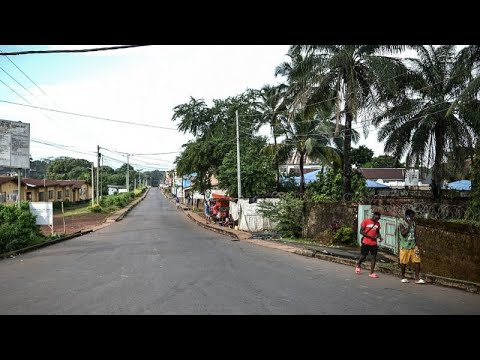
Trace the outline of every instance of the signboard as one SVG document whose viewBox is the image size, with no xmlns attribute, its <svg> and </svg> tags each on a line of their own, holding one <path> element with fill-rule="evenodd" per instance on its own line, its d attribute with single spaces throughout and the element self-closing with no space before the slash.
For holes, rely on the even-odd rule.
<svg viewBox="0 0 480 360">
<path fill-rule="evenodd" d="M 419 170 L 417 169 L 407 169 L 405 175 L 405 185 L 408 186 L 418 186 L 419 180 Z"/>
<path fill-rule="evenodd" d="M 8 167 L 18 169 L 30 169 L 30 125 L 31 124 L 0 119 L 0 166 Z"/>
<path fill-rule="evenodd" d="M 53 226 L 53 202 L 29 202 L 30 211 L 36 218 L 36 225 L 48 225 Z"/>
</svg>

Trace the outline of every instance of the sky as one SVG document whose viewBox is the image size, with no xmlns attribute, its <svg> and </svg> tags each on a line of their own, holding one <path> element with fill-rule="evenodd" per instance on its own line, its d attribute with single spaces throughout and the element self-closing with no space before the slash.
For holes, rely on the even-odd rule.
<svg viewBox="0 0 480 360">
<path fill-rule="evenodd" d="M 34 109 L 0 102 L 0 119 L 30 123 L 30 152 L 33 159 L 66 156 L 96 161 L 95 151 L 99 145 L 104 156 L 104 164 L 117 168 L 126 162 L 126 153 L 131 154 L 128 161 L 137 170 L 168 170 L 174 168 L 174 161 L 183 144 L 192 139 L 191 135 L 178 132 L 172 119 L 174 106 L 189 102 L 190 98 L 203 99 L 211 106 L 213 99 L 222 99 L 240 94 L 249 88 L 258 89 L 267 84 L 275 85 L 283 82 L 283 78 L 274 76 L 275 67 L 288 59 L 286 54 L 290 45 L 194 45 L 163 45 L 99 52 L 38 54 L 0 57 L 0 100 L 33 105 L 53 109 L 116 120 L 169 128 L 165 129 L 125 124 Z M 99 46 L 93 45 L 0 45 L 0 50 L 4 52 L 31 50 L 62 49 L 80 49 Z M 371 131 L 367 139 L 362 139 L 358 145 L 366 145 L 374 151 L 376 156 L 383 154 L 383 145 L 376 140 L 376 131 Z M 266 128 L 260 134 L 269 135 Z M 25 74 L 36 83 L 30 81 Z"/>
</svg>

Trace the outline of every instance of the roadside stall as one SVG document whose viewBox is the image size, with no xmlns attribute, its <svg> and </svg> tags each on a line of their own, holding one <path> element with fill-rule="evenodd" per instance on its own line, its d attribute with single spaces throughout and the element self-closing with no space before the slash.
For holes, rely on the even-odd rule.
<svg viewBox="0 0 480 360">
<path fill-rule="evenodd" d="M 221 226 L 229 216 L 229 201 L 234 198 L 221 194 L 212 193 L 210 199 L 211 203 L 212 215 L 213 220 Z"/>
</svg>

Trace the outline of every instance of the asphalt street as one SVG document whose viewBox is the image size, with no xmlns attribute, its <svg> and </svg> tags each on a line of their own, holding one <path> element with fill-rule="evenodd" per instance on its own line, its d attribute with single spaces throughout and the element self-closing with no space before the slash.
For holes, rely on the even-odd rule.
<svg viewBox="0 0 480 360">
<path fill-rule="evenodd" d="M 204 229 L 188 218 L 163 196 L 158 188 L 151 188 L 148 196 L 122 220 L 98 231 L 12 258 L 0 260 L 0 314 L 319 314 L 480 314 L 480 296 L 455 289 L 432 285 L 402 284 L 397 277 L 381 274 L 379 279 L 369 278 L 366 271 L 356 276 L 352 267 L 255 245 Z"/>
</svg>

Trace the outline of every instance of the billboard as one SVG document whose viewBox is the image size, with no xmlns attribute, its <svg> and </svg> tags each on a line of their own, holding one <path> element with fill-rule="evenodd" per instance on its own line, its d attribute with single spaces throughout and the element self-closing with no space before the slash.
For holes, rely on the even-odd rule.
<svg viewBox="0 0 480 360">
<path fill-rule="evenodd" d="M 48 225 L 53 226 L 53 202 L 30 202 L 29 205 L 30 211 L 36 218 L 36 225 Z"/>
<path fill-rule="evenodd" d="M 30 125 L 31 124 L 0 119 L 0 166 L 18 169 L 30 169 Z"/>
</svg>

